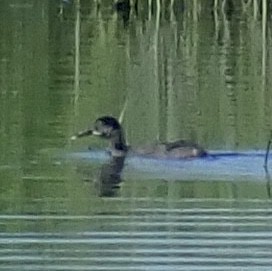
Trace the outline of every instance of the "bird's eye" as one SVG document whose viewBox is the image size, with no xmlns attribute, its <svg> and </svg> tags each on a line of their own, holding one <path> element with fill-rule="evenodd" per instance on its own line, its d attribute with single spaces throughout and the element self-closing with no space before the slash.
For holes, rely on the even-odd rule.
<svg viewBox="0 0 272 271">
<path fill-rule="evenodd" d="M 110 136 L 112 131 L 112 128 L 111 127 L 107 127 L 104 129 L 104 133 L 108 136 Z"/>
</svg>

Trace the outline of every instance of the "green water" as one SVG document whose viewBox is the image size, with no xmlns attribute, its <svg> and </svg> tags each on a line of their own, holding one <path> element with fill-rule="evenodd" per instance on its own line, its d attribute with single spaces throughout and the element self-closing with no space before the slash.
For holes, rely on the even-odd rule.
<svg viewBox="0 0 272 271">
<path fill-rule="evenodd" d="M 269 178 L 264 174 L 263 181 L 248 181 L 242 176 L 234 180 L 209 180 L 208 174 L 197 180 L 186 180 L 182 177 L 168 180 L 167 175 L 151 177 L 130 164 L 125 168 L 122 185 L 115 198 L 100 198 L 92 181 L 101 167 L 101 162 L 83 162 L 79 159 L 66 159 L 71 153 L 86 150 L 88 146 L 105 148 L 106 143 L 96 138 L 88 138 L 73 143 L 69 139 L 75 132 L 90 125 L 100 115 L 111 115 L 118 118 L 127 103 L 123 124 L 129 144 L 134 145 L 185 138 L 194 140 L 209 150 L 230 151 L 264 150 L 271 131 L 271 33 L 270 12 L 265 26 L 262 22 L 262 13 L 254 13 L 253 5 L 220 6 L 214 11 L 212 1 L 175 1 L 173 9 L 166 2 L 159 17 L 155 4 L 149 13 L 146 1 L 140 1 L 138 13 L 133 9 L 127 22 L 113 11 L 109 1 L 104 1 L 99 8 L 94 1 L 74 1 L 70 2 L 34 0 L 2 0 L 0 4 L 0 195 L 0 270 L 271 270 L 271 211 Z M 232 175 L 232 163 L 228 168 Z"/>
</svg>

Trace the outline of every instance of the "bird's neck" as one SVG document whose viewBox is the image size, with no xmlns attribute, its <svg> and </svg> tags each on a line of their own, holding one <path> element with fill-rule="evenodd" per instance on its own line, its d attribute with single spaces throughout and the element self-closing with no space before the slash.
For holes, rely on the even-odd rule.
<svg viewBox="0 0 272 271">
<path fill-rule="evenodd" d="M 125 137 L 122 130 L 118 130 L 120 131 L 116 131 L 116 132 L 112 137 L 110 141 L 111 149 L 114 150 L 124 152 L 126 153 L 128 149 L 128 147 L 126 143 Z"/>
</svg>

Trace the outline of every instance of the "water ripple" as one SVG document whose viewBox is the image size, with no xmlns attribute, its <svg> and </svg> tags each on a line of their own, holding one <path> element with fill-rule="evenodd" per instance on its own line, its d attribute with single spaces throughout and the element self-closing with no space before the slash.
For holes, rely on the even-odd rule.
<svg viewBox="0 0 272 271">
<path fill-rule="evenodd" d="M 4 266 L 4 270 L 94 270 L 138 270 L 239 270 L 271 270 L 272 260 L 272 211 L 269 201 L 262 201 L 248 200 L 236 202 L 237 207 L 228 207 L 228 201 L 220 200 L 215 201 L 209 200 L 210 207 L 200 207 L 202 201 L 187 200 L 184 208 L 157 207 L 162 203 L 154 201 L 149 207 L 142 208 L 136 201 L 135 206 L 113 213 L 94 213 L 87 215 L 24 215 L 4 214 L 0 215 L 0 225 L 10 225 L 9 230 L 0 232 L 0 268 Z M 22 231 L 12 231 L 14 221 L 22 225 Z M 38 229 L 48 229 L 35 231 L 37 222 L 39 225 Z M 199 207 L 190 207 L 190 201 L 195 206 Z M 248 208 L 243 208 L 246 201 Z M 54 225 L 51 231 L 49 225 Z"/>
</svg>

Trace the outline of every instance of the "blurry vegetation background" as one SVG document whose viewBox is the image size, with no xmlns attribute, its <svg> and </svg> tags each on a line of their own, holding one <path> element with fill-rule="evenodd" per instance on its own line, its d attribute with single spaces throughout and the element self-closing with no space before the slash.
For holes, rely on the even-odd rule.
<svg viewBox="0 0 272 271">
<path fill-rule="evenodd" d="M 164 1 L 138 0 L 136 7 L 133 2 L 130 10 L 116 11 L 112 5 L 112 1 L 68 0 L 64 1 L 20 0 L 1 0 L 0 66 L 1 148 L 2 159 L 10 156 L 15 160 L 35 153 L 41 149 L 66 147 L 71 134 L 79 129 L 84 128 L 99 116 L 109 114 L 118 117 L 127 101 L 127 106 L 124 119 L 124 125 L 129 143 L 134 144 L 147 143 L 158 139 L 162 141 L 180 138 L 190 138 L 197 141 L 209 149 L 245 149 L 264 148 L 271 129 L 271 1 L 257 0 L 245 1 L 223 0 L 174 0 Z M 99 145 L 95 139 L 88 139 Z M 86 145 L 86 141 L 77 144 Z"/>
</svg>

